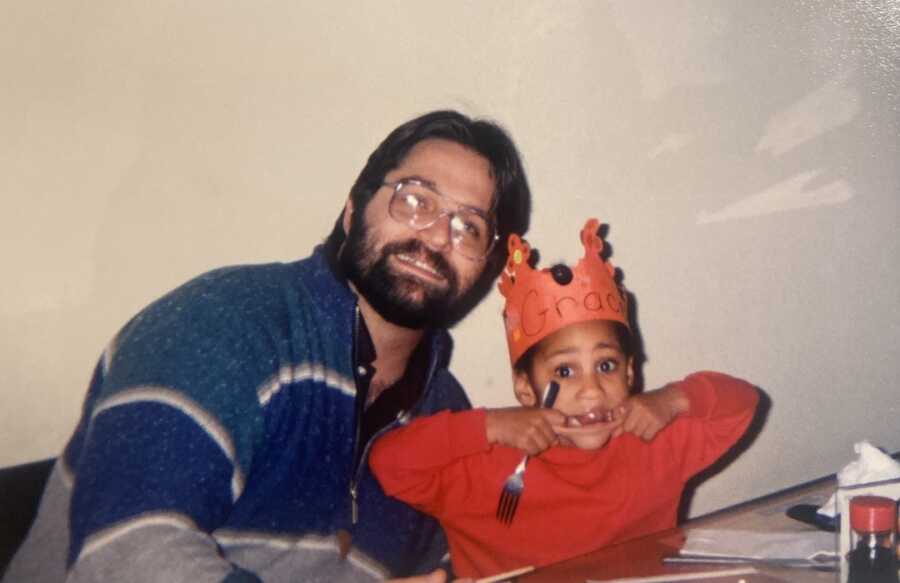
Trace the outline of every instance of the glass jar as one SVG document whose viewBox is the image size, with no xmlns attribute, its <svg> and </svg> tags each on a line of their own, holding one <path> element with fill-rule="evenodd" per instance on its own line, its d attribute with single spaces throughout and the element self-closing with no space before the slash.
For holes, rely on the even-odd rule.
<svg viewBox="0 0 900 583">
<path fill-rule="evenodd" d="M 898 565 L 896 551 L 897 502 L 889 498 L 877 496 L 866 495 L 853 497 L 850 501 L 851 550 L 848 555 L 848 583 L 900 583 L 897 570 Z"/>
</svg>

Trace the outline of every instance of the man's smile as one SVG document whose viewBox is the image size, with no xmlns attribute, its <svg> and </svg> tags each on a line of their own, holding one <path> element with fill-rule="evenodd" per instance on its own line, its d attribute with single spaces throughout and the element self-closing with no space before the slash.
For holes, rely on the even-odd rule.
<svg viewBox="0 0 900 583">
<path fill-rule="evenodd" d="M 433 284 L 437 284 L 444 287 L 447 283 L 447 278 L 426 259 L 416 255 L 408 253 L 398 253 L 393 255 L 398 265 L 401 269 L 417 278 Z"/>
</svg>

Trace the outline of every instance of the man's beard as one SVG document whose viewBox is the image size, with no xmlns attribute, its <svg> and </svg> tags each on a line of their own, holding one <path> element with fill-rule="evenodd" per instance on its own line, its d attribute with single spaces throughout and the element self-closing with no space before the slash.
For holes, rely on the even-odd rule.
<svg viewBox="0 0 900 583">
<path fill-rule="evenodd" d="M 458 307 L 468 304 L 466 296 L 458 297 L 459 291 L 458 276 L 444 256 L 428 248 L 419 239 L 410 239 L 386 244 L 377 256 L 362 215 L 353 216 L 350 230 L 339 256 L 343 272 L 372 307 L 386 320 L 397 325 L 413 329 L 421 329 L 431 327 L 448 327 L 460 317 Z M 429 285 L 413 276 L 395 272 L 389 264 L 390 256 L 406 254 L 427 262 L 446 282 L 442 288 Z"/>
</svg>

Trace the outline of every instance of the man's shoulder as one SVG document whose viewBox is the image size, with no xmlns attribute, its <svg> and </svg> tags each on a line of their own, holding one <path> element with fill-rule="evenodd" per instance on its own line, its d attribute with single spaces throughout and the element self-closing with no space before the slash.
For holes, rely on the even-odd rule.
<svg viewBox="0 0 900 583">
<path fill-rule="evenodd" d="M 165 294 L 146 308 L 144 312 L 185 312 L 202 318 L 202 312 L 210 312 L 215 316 L 230 317 L 247 313 L 256 313 L 279 307 L 285 308 L 285 302 L 293 297 L 300 297 L 300 305 L 311 296 L 320 296 L 332 298 L 345 296 L 350 293 L 333 274 L 321 254 L 317 252 L 309 257 L 291 262 L 277 262 L 235 265 L 216 268 L 196 276 Z"/>
<path fill-rule="evenodd" d="M 301 282 L 304 275 L 309 276 L 312 272 L 310 264 L 312 257 L 290 262 L 276 262 L 232 265 L 215 268 L 194 277 L 169 293 L 199 292 L 206 297 L 214 298 L 224 295 L 246 295 Z"/>
<path fill-rule="evenodd" d="M 108 350 L 107 358 L 125 359 L 134 368 L 149 371 L 180 371 L 179 375 L 192 374 L 217 376 L 210 371 L 230 369 L 234 362 L 242 362 L 240 375 L 253 376 L 251 369 L 259 368 L 257 375 L 273 374 L 270 368 L 285 365 L 284 358 L 289 354 L 297 356 L 297 342 L 308 337 L 304 332 L 308 323 L 315 322 L 327 328 L 323 333 L 333 337 L 339 328 L 332 321 L 337 319 L 333 289 L 321 290 L 310 296 L 309 287 L 339 287 L 334 281 L 323 283 L 312 257 L 291 263 L 273 263 L 224 267 L 201 274 L 159 298 L 134 316 L 117 334 Z M 331 319 L 318 319 L 313 317 L 324 311 L 331 313 Z M 350 310 L 344 309 L 344 320 L 349 320 Z"/>
</svg>

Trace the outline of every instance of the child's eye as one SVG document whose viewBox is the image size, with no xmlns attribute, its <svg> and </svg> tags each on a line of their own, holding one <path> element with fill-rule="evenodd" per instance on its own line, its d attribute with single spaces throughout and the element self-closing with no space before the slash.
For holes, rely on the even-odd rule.
<svg viewBox="0 0 900 583">
<path fill-rule="evenodd" d="M 604 373 L 610 373 L 616 370 L 619 364 L 614 360 L 605 360 L 598 363 L 597 368 L 598 371 Z"/>
<path fill-rule="evenodd" d="M 571 367 L 567 365 L 561 365 L 556 368 L 554 372 L 558 377 L 563 378 L 567 378 L 571 376 L 573 372 Z"/>
</svg>

